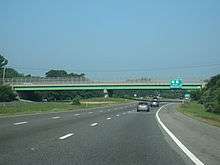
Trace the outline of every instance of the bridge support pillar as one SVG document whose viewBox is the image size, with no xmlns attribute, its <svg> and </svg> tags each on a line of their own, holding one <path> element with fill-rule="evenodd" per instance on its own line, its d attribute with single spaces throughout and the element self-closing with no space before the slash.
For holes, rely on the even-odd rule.
<svg viewBox="0 0 220 165">
<path fill-rule="evenodd" d="M 112 97 L 113 93 L 113 90 L 109 90 L 105 89 L 103 90 L 104 96 L 105 98 Z"/>
<path fill-rule="evenodd" d="M 103 90 L 104 96 L 104 98 L 108 98 L 109 97 L 108 90 L 106 89 Z"/>
</svg>

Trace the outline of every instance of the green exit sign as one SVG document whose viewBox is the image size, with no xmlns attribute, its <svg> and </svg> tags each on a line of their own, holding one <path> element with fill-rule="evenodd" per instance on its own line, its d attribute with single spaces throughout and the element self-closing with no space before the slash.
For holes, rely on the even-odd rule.
<svg viewBox="0 0 220 165">
<path fill-rule="evenodd" d="M 182 79 L 173 79 L 175 80 L 171 80 L 170 83 L 170 88 L 175 89 L 181 89 L 183 84 L 183 83 Z"/>
</svg>

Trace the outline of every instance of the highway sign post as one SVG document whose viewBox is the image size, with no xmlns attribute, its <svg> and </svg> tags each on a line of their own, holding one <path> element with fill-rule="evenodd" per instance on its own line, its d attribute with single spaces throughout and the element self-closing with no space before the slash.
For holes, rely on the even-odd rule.
<svg viewBox="0 0 220 165">
<path fill-rule="evenodd" d="M 170 83 L 170 88 L 173 89 L 181 89 L 183 84 L 183 83 L 182 79 L 173 79 L 175 80 L 171 80 Z"/>
</svg>

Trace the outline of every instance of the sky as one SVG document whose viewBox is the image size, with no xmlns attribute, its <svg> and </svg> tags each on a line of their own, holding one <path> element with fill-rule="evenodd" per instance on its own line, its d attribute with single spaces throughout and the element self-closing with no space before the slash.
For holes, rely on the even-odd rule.
<svg viewBox="0 0 220 165">
<path fill-rule="evenodd" d="M 8 65 L 13 67 L 23 73 L 43 76 L 45 72 L 51 69 L 63 69 L 69 72 L 84 73 L 89 77 L 96 79 L 118 79 L 140 77 L 149 77 L 157 79 L 167 79 L 176 77 L 191 78 L 205 78 L 219 73 L 220 69 L 220 0 L 186 0 L 182 1 L 170 0 L 80 0 L 0 0 L 0 54 L 4 55 L 9 61 Z"/>
</svg>

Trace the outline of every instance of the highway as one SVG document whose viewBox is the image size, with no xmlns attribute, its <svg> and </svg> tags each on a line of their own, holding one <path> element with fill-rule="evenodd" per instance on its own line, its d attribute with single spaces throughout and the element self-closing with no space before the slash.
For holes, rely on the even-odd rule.
<svg viewBox="0 0 220 165">
<path fill-rule="evenodd" d="M 56 113 L 0 118 L 0 165 L 18 165 L 43 164 L 47 165 L 51 164 L 98 165 L 112 164 L 129 165 L 143 165 L 141 164 L 157 165 L 161 164 L 166 165 L 176 165 L 193 164 L 191 160 L 185 155 L 161 128 L 156 119 L 155 115 L 158 108 L 152 108 L 150 112 L 136 112 L 136 107 L 135 103 L 105 108 L 100 108 L 84 111 L 77 111 Z"/>
</svg>

